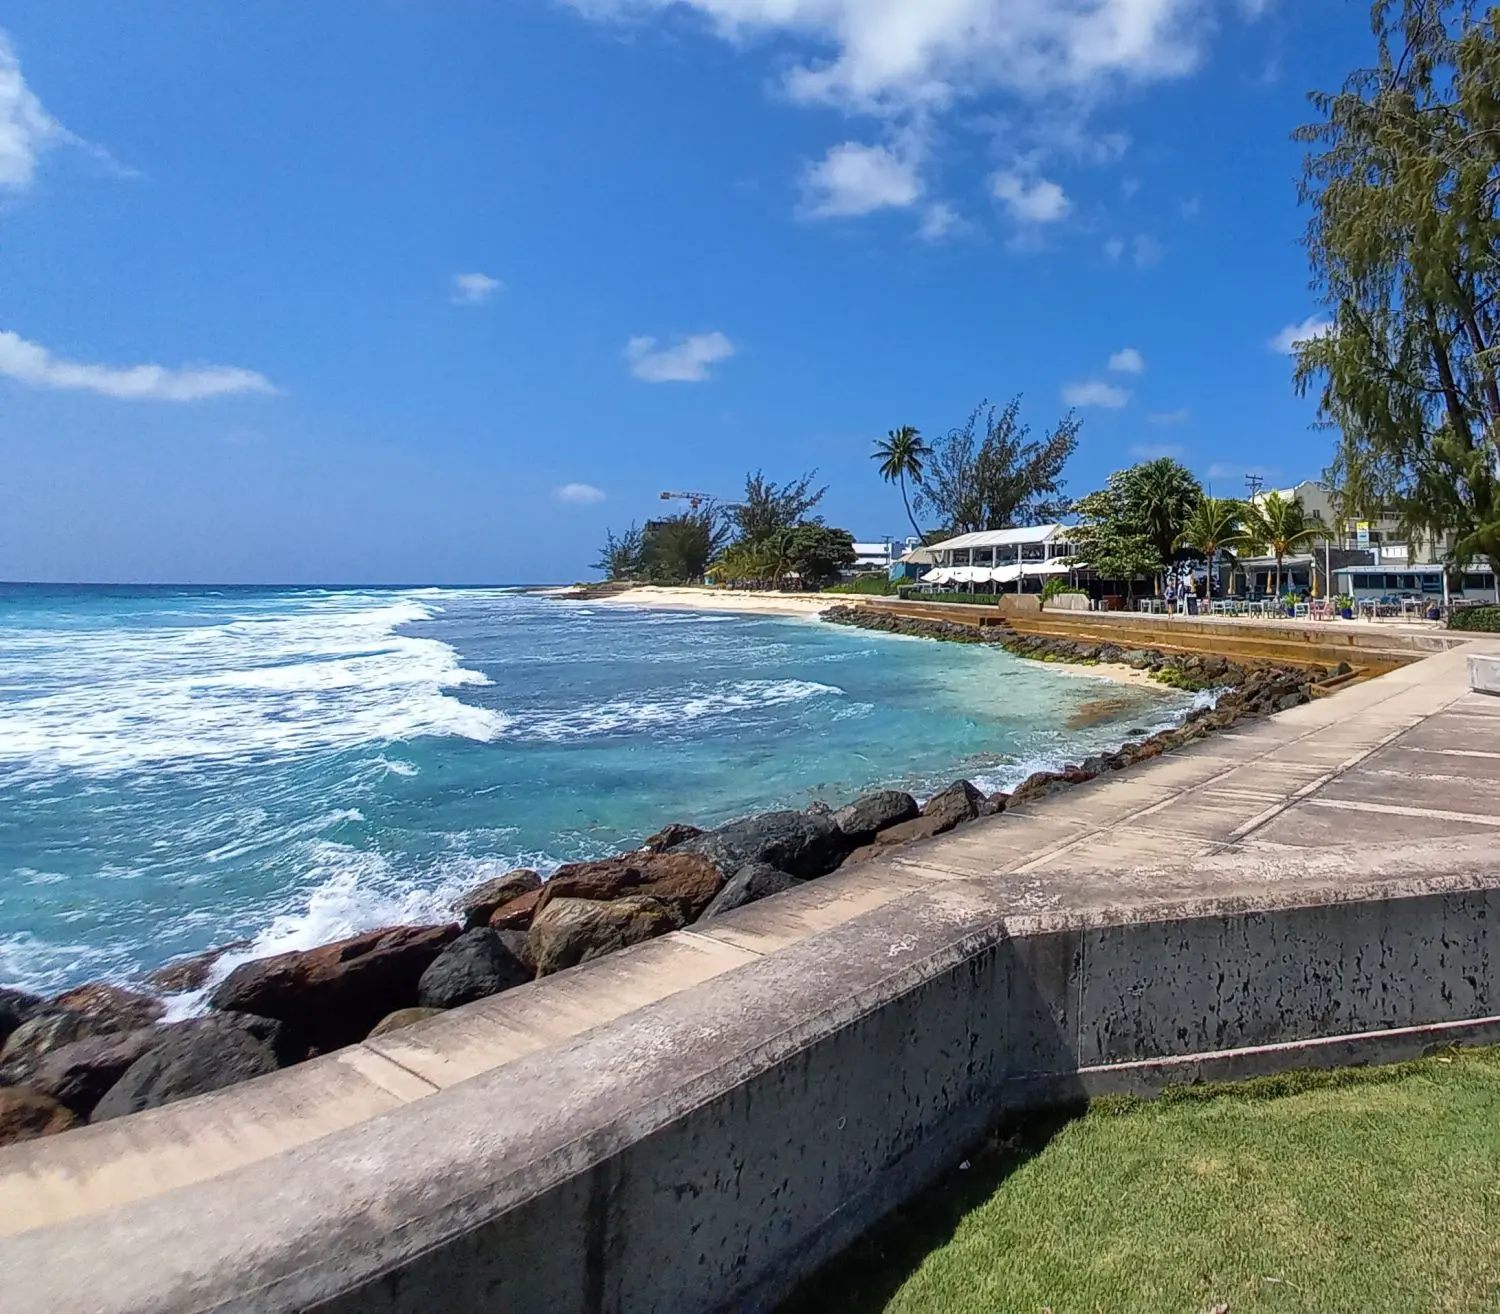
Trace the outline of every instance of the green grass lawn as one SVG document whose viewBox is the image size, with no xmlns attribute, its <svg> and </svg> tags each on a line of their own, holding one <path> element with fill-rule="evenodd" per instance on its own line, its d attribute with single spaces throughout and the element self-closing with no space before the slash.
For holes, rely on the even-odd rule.
<svg viewBox="0 0 1500 1314">
<path fill-rule="evenodd" d="M 948 1314 L 1150 1312 L 1357 1311 L 1361 1314 L 1500 1310 L 1500 1048 L 1457 1052 L 1394 1067 L 1287 1076 L 1238 1085 L 1177 1090 L 1155 1103 L 1101 1101 L 1078 1115 L 1026 1120 L 1000 1130 L 970 1161 L 898 1211 L 802 1287 L 782 1314 L 891 1311 Z"/>
</svg>

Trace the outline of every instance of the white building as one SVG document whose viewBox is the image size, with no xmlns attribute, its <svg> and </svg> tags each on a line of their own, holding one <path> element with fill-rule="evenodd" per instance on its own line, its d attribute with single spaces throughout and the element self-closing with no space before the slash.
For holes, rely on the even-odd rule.
<svg viewBox="0 0 1500 1314">
<path fill-rule="evenodd" d="M 1071 559 L 1075 551 L 1068 539 L 1069 527 L 1057 524 L 968 533 L 928 546 L 935 565 L 920 577 L 923 583 L 939 587 L 999 586 L 1017 591 L 1039 591 L 1046 576 L 1066 575 L 1076 569 Z"/>
</svg>

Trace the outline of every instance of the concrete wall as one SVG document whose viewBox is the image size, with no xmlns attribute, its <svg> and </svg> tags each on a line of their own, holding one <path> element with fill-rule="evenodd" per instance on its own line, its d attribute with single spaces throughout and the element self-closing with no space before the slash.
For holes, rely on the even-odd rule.
<svg viewBox="0 0 1500 1314">
<path fill-rule="evenodd" d="M 1087 594 L 1065 594 L 1057 595 L 1046 602 L 1042 608 L 1044 612 L 1058 612 L 1089 611 L 1091 607 L 1091 601 Z"/>
<path fill-rule="evenodd" d="M 544 1050 L 276 1158 L 146 1201 L 10 1238 L 0 1246 L 8 1310 L 317 1310 L 329 1314 L 499 1310 L 589 1314 L 760 1309 L 961 1153 L 1005 1110 L 1108 1090 L 1150 1092 L 1168 1081 L 1400 1056 L 1449 1039 L 1493 1038 L 1498 1021 L 1489 965 L 1500 877 L 1483 861 L 1423 883 L 1290 893 L 1252 905 L 1231 899 L 1067 915 L 1017 916 L 994 882 L 956 880 L 928 887 Z M 726 919 L 725 939 L 768 915 L 759 905 Z"/>
<path fill-rule="evenodd" d="M 1500 694 L 1500 657 L 1492 656 L 1471 656 L 1468 660 L 1468 666 L 1470 687 L 1477 692 L 1492 694 Z"/>
</svg>

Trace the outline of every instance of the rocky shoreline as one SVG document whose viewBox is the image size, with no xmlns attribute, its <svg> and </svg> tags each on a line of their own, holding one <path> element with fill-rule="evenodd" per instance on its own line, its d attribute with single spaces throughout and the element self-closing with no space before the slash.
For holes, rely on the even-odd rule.
<svg viewBox="0 0 1500 1314">
<path fill-rule="evenodd" d="M 510 872 L 467 892 L 444 924 L 380 928 L 328 945 L 242 963 L 213 988 L 206 1016 L 166 1024 L 163 995 L 204 987 L 230 945 L 164 966 L 136 990 L 98 982 L 48 999 L 0 987 L 0 1146 L 107 1120 L 234 1084 L 407 1025 L 722 914 L 984 816 L 995 816 L 1203 738 L 1243 719 L 1260 717 L 1307 701 L 1319 672 L 1283 666 L 1246 667 L 1214 656 L 1186 656 L 1060 639 L 1025 638 L 1002 626 L 985 629 L 836 606 L 823 615 L 831 622 L 952 641 L 993 643 L 1023 658 L 1087 664 L 1118 661 L 1181 690 L 1221 689 L 1215 706 L 1190 712 L 1183 724 L 1054 771 L 1036 772 L 1012 791 L 987 796 L 966 779 L 955 782 L 920 806 L 909 793 L 877 790 L 836 811 L 826 804 L 755 815 L 707 831 L 677 822 L 649 837 L 633 853 L 561 866 L 547 881 L 529 868 Z"/>
</svg>

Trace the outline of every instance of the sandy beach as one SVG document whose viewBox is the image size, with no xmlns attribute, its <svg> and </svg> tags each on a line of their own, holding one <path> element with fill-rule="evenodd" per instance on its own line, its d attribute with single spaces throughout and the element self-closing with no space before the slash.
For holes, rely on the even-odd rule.
<svg viewBox="0 0 1500 1314">
<path fill-rule="evenodd" d="M 605 597 L 594 597 L 591 601 L 604 604 L 706 611 L 725 611 L 749 614 L 774 614 L 813 617 L 833 606 L 859 606 L 864 601 L 857 595 L 798 594 L 714 589 L 695 587 L 639 586 Z M 1144 687 L 1161 688 L 1146 672 L 1116 664 L 1087 665 L 1077 663 L 1047 662 L 1048 669 L 1066 675 Z M 551 590 L 553 596 L 569 596 L 570 589 Z"/>
</svg>

